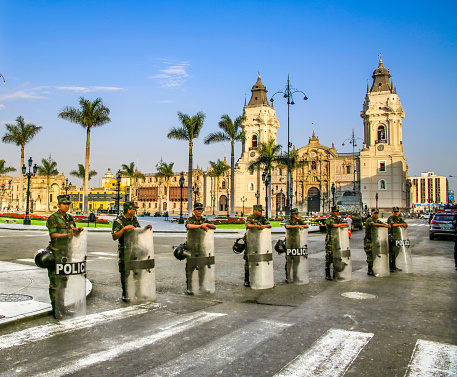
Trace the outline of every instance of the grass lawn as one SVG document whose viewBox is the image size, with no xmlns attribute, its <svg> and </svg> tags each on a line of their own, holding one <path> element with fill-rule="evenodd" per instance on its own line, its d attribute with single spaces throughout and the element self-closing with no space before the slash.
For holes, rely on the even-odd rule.
<svg viewBox="0 0 457 377">
<path fill-rule="evenodd" d="M 245 224 L 219 224 L 221 225 L 216 225 L 217 227 L 217 229 L 244 229 L 246 228 Z M 270 221 L 272 227 L 280 227 L 280 221 Z"/>
<path fill-rule="evenodd" d="M 31 223 L 33 225 L 39 225 L 46 226 L 46 221 L 44 220 L 32 220 Z M 111 224 L 97 224 L 97 228 L 111 228 L 113 224 L 109 223 Z M 76 226 L 79 227 L 87 227 L 88 223 L 87 222 L 79 223 L 77 221 Z M 23 219 L 18 219 L 16 224 L 23 224 Z M 4 223 L 5 222 L 3 217 L 0 217 L 0 222 Z M 90 223 L 89 227 L 95 227 L 95 223 Z"/>
</svg>

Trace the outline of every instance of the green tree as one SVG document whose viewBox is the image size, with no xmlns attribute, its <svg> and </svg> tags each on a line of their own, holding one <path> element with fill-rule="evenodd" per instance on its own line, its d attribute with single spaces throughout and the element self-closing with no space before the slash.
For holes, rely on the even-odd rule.
<svg viewBox="0 0 457 377">
<path fill-rule="evenodd" d="M 3 142 L 6 143 L 14 144 L 21 147 L 21 158 L 20 167 L 24 166 L 24 157 L 25 145 L 29 143 L 43 127 L 37 126 L 30 123 L 26 124 L 24 119 L 21 115 L 16 118 L 16 124 L 5 124 L 6 132 L 2 139 Z M 19 194 L 19 202 L 18 206 L 19 211 L 22 211 L 23 201 L 23 196 Z M 23 191 L 23 176 L 24 175 L 20 174 L 20 178 L 19 191 L 21 194 Z"/>
<path fill-rule="evenodd" d="M 17 170 L 13 167 L 8 167 L 4 165 L 6 164 L 5 160 L 0 160 L 0 175 L 2 175 L 7 174 L 7 173 L 16 171 Z"/>
<path fill-rule="evenodd" d="M 173 168 L 174 164 L 173 162 L 169 164 L 166 163 L 162 161 L 161 161 L 156 165 L 157 171 L 158 171 L 157 176 L 165 181 L 167 189 L 167 210 L 169 213 L 169 192 L 170 180 L 174 175 Z M 159 209 L 159 214 L 160 212 L 160 207 Z"/>
<path fill-rule="evenodd" d="M 206 115 L 202 112 L 198 112 L 196 115 L 192 116 L 178 112 L 178 117 L 183 127 L 174 127 L 170 129 L 168 135 L 166 136 L 170 139 L 184 140 L 189 142 L 189 155 L 188 178 L 188 213 L 190 217 L 192 214 L 192 184 L 193 162 L 193 156 L 192 152 L 193 146 L 193 140 L 198 137 L 204 122 Z"/>
<path fill-rule="evenodd" d="M 59 174 L 58 170 L 57 169 L 57 163 L 49 157 L 49 159 L 47 160 L 43 158 L 41 161 L 42 165 L 38 167 L 37 171 L 38 175 L 45 176 L 46 178 L 46 191 L 47 209 L 48 213 L 50 210 L 50 202 L 49 198 L 50 178 Z"/>
<path fill-rule="evenodd" d="M 85 168 L 83 164 L 78 164 L 78 169 L 76 170 L 71 170 L 69 174 L 75 177 L 82 179 L 84 186 L 85 174 Z M 95 170 L 90 170 L 88 176 L 89 181 L 93 176 L 94 176 L 98 174 Z"/>
<path fill-rule="evenodd" d="M 131 200 L 132 191 L 133 191 L 132 183 L 132 179 L 145 179 L 145 176 L 135 168 L 134 163 L 135 162 L 131 162 L 129 165 L 123 164 L 121 165 L 122 169 L 120 172 L 121 175 L 129 178 L 129 185 L 130 189 L 129 196 L 129 200 Z"/>
<path fill-rule="evenodd" d="M 220 142 L 231 142 L 231 173 L 230 216 L 235 216 L 235 184 L 234 180 L 235 164 L 235 142 L 240 141 L 243 143 L 245 142 L 245 134 L 242 128 L 242 124 L 245 119 L 245 116 L 238 116 L 233 123 L 229 115 L 226 114 L 221 116 L 221 119 L 218 124 L 221 131 L 215 132 L 208 135 L 204 140 L 205 145 Z"/>
<path fill-rule="evenodd" d="M 277 145 L 275 138 L 271 138 L 265 143 L 259 142 L 257 151 L 260 156 L 247 167 L 251 171 L 256 170 L 260 170 L 264 169 L 267 173 L 267 174 L 271 174 L 275 164 L 279 161 L 279 155 L 282 148 L 281 145 Z M 269 191 L 267 194 L 269 206 L 268 207 L 271 212 L 271 181 L 269 187 Z M 269 216 L 268 212 L 265 216 Z"/>
<path fill-rule="evenodd" d="M 58 115 L 58 117 L 80 125 L 86 129 L 86 143 L 85 166 L 85 176 L 83 190 L 83 214 L 88 215 L 89 168 L 90 152 L 90 135 L 92 128 L 104 125 L 112 121 L 109 117 L 110 111 L 108 107 L 104 106 L 101 98 L 97 98 L 92 102 L 80 96 L 79 105 L 80 103 L 80 109 L 75 109 L 77 108 L 66 106 Z"/>
<path fill-rule="evenodd" d="M 210 176 L 214 178 L 216 178 L 216 188 L 217 208 L 217 215 L 219 215 L 219 185 L 220 178 L 226 171 L 230 169 L 230 168 L 226 163 L 225 161 L 221 161 L 219 158 L 216 162 L 209 161 L 211 169 L 211 171 L 207 174 Z"/>
</svg>

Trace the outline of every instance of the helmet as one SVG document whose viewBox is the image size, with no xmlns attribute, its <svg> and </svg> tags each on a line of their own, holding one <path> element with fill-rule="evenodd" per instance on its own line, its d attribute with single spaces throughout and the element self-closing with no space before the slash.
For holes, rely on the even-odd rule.
<svg viewBox="0 0 457 377">
<path fill-rule="evenodd" d="M 284 240 L 280 239 L 278 239 L 278 240 L 275 244 L 275 250 L 280 254 L 282 254 L 286 252 L 286 246 Z"/>
<path fill-rule="evenodd" d="M 175 257 L 179 260 L 183 260 L 190 256 L 191 255 L 187 252 L 185 247 L 184 244 L 180 244 L 175 248 L 174 249 L 173 253 Z"/>
<path fill-rule="evenodd" d="M 55 263 L 55 259 L 54 255 L 51 250 L 47 249 L 41 249 L 37 251 L 36 251 L 34 255 L 34 260 L 36 265 L 41 268 L 47 268 L 49 269 L 54 267 Z"/>
<path fill-rule="evenodd" d="M 245 249 L 245 243 L 244 238 L 238 238 L 235 242 L 232 248 L 234 253 L 237 254 L 242 254 Z"/>
</svg>

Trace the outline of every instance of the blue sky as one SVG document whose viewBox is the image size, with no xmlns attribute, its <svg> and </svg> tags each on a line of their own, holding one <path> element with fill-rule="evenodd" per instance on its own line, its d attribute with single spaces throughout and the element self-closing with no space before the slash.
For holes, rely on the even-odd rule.
<svg viewBox="0 0 457 377">
<path fill-rule="evenodd" d="M 382 54 L 385 67 L 389 69 L 406 114 L 403 125 L 403 137 L 410 177 L 429 170 L 441 175 L 457 175 L 456 156 L 457 127 L 456 123 L 457 45 L 456 1 L 444 1 L 431 6 L 429 2 L 385 2 L 231 1 L 8 1 L 0 2 L 0 73 L 6 78 L 6 85 L 0 85 L 0 136 L 4 135 L 4 123 L 13 123 L 18 115 L 44 128 L 26 148 L 26 159 L 31 155 L 36 162 L 51 155 L 65 175 L 85 159 L 85 130 L 81 127 L 56 117 L 66 105 L 78 107 L 79 96 L 91 99 L 101 97 L 111 111 L 112 123 L 93 130 L 91 137 L 91 168 L 99 172 L 92 182 L 97 184 L 109 166 L 114 172 L 124 163 L 135 162 L 144 174 L 154 172 L 158 161 L 174 162 L 176 171 L 187 170 L 187 146 L 185 142 L 166 139 L 170 127 L 179 126 L 177 111 L 193 115 L 200 111 L 206 112 L 207 117 L 200 136 L 195 143 L 194 162 L 205 169 L 218 158 L 229 157 L 230 149 L 221 145 L 204 146 L 203 139 L 208 133 L 216 131 L 220 115 L 227 113 L 233 118 L 241 114 L 245 96 L 250 99 L 250 91 L 259 71 L 270 95 L 285 87 L 288 73 L 294 87 L 305 92 L 310 99 L 305 102 L 298 96 L 291 110 L 290 139 L 298 148 L 306 144 L 314 129 L 322 144 L 330 146 L 333 141 L 340 152 L 352 152 L 351 146 L 341 146 L 355 128 L 356 136 L 363 137 L 363 125 L 360 116 L 367 83 L 378 64 L 378 54 Z M 287 106 L 281 97 L 275 103 L 279 123 L 278 143 L 287 146 Z M 18 147 L 0 143 L 0 158 L 18 169 L 20 155 Z M 457 178 L 450 178 L 451 188 L 457 188 Z"/>
</svg>

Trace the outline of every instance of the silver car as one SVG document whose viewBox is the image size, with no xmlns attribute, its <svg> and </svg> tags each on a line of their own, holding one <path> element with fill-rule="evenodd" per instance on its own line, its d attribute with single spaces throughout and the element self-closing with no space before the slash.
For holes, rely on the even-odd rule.
<svg viewBox="0 0 457 377">
<path fill-rule="evenodd" d="M 434 239 L 436 235 L 455 235 L 456 233 L 453 222 L 456 218 L 457 214 L 453 213 L 437 213 L 433 218 L 430 224 L 430 229 L 429 236 L 430 240 Z"/>
</svg>

